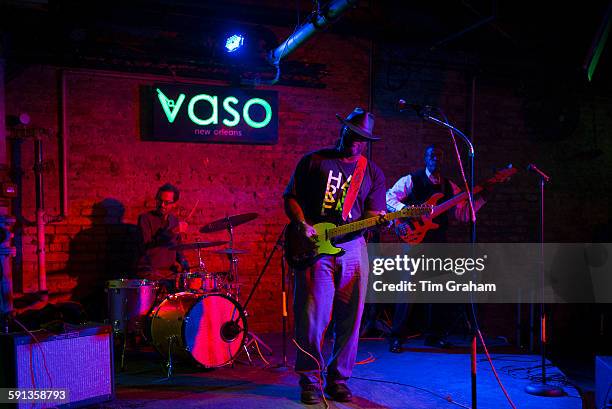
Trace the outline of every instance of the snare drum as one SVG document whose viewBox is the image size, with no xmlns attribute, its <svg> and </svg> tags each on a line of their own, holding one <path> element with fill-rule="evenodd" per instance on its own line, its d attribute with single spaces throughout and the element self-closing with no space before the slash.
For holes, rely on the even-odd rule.
<svg viewBox="0 0 612 409">
<path fill-rule="evenodd" d="M 193 271 L 195 272 L 182 273 L 177 276 L 177 284 L 176 286 L 179 291 L 203 293 L 218 291 L 218 277 L 217 273 L 210 273 L 202 271 Z"/>
<path fill-rule="evenodd" d="M 143 332 L 145 328 L 147 318 L 155 302 L 156 297 L 157 285 L 154 281 L 143 279 L 119 279 L 107 281 L 106 285 L 108 314 L 110 322 L 116 332 L 127 333 Z"/>
<path fill-rule="evenodd" d="M 194 360 L 207 367 L 218 367 L 231 363 L 244 343 L 247 330 L 246 318 L 243 310 L 239 304 L 230 296 L 219 294 L 200 294 L 189 292 L 183 292 L 168 296 L 153 312 L 151 318 L 151 329 L 152 343 L 160 353 L 166 357 L 171 350 L 172 358 L 186 361 Z"/>
</svg>

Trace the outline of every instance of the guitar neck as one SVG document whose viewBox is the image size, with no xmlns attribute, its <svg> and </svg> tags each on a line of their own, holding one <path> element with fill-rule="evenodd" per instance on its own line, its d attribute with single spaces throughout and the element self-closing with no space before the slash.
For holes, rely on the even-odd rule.
<svg viewBox="0 0 612 409">
<path fill-rule="evenodd" d="M 327 230 L 327 238 L 331 239 L 338 236 L 354 232 L 374 226 L 378 224 L 380 220 L 380 216 L 376 216 L 332 228 Z M 384 216 L 385 220 L 390 221 L 396 219 L 400 217 L 406 217 L 405 212 L 398 211 L 396 212 L 389 213 Z"/>
<path fill-rule="evenodd" d="M 463 192 L 444 202 L 439 205 L 435 206 L 431 217 L 434 218 L 443 213 L 449 210 L 468 198 L 467 192 Z M 474 187 L 473 195 L 480 193 L 484 188 L 480 185 Z"/>
<path fill-rule="evenodd" d="M 480 194 L 484 189 L 507 180 L 518 171 L 511 164 L 504 169 L 499 171 L 491 178 L 480 184 L 475 186 L 473 191 L 473 195 Z M 430 217 L 434 218 L 447 211 L 468 198 L 467 192 L 463 192 L 450 199 L 434 207 Z"/>
</svg>

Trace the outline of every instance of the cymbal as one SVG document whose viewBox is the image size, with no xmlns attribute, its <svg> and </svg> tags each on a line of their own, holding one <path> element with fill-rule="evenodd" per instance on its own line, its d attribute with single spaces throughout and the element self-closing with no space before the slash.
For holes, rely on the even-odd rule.
<svg viewBox="0 0 612 409">
<path fill-rule="evenodd" d="M 180 244 L 170 247 L 170 250 L 188 250 L 206 248 L 210 247 L 219 246 L 227 243 L 229 241 L 213 241 L 211 242 L 205 241 L 201 242 L 196 242 Z"/>
<path fill-rule="evenodd" d="M 233 227 L 240 225 L 253 220 L 258 217 L 258 213 L 244 213 L 246 214 L 241 214 L 230 216 L 220 219 L 211 222 L 200 228 L 199 232 L 204 233 L 208 233 L 220 231 L 227 229 L 229 224 Z"/>
<path fill-rule="evenodd" d="M 248 253 L 248 250 L 244 250 L 227 248 L 226 249 L 214 250 L 213 252 L 217 254 L 244 254 Z"/>
</svg>

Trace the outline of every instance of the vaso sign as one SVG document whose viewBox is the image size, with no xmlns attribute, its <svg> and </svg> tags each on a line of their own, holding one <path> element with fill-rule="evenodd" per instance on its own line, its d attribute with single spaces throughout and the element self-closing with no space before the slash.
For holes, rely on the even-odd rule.
<svg viewBox="0 0 612 409">
<path fill-rule="evenodd" d="M 260 90 L 177 84 L 153 84 L 151 91 L 152 97 L 150 102 L 152 106 L 151 113 L 153 120 L 150 132 L 143 132 L 144 139 L 164 141 L 263 144 L 274 144 L 278 142 L 278 102 L 277 92 Z"/>
</svg>

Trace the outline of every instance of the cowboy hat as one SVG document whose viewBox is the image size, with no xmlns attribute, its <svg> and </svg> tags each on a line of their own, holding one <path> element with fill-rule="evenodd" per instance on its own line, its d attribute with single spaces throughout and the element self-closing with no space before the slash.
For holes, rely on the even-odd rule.
<svg viewBox="0 0 612 409">
<path fill-rule="evenodd" d="M 365 111 L 361 108 L 357 107 L 344 119 L 338 114 L 335 115 L 341 123 L 346 126 L 352 131 L 365 138 L 372 141 L 380 140 L 381 138 L 373 135 L 372 133 L 374 125 L 374 114 Z"/>
</svg>

